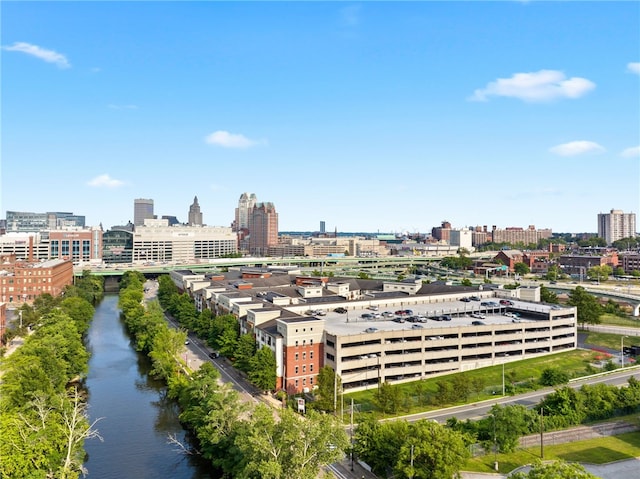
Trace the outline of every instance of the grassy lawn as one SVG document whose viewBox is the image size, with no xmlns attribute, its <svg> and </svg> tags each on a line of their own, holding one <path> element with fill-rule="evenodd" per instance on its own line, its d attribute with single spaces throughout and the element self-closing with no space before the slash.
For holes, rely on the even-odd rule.
<svg viewBox="0 0 640 479">
<path fill-rule="evenodd" d="M 633 317 L 621 317 L 610 314 L 605 314 L 600 317 L 601 325 L 612 325 L 619 326 L 640 328 L 640 319 L 633 319 Z"/>
<path fill-rule="evenodd" d="M 625 459 L 640 457 L 640 432 L 635 432 L 556 445 L 544 445 L 544 460 L 562 459 L 566 461 L 602 464 Z M 498 454 L 496 458 L 499 464 L 500 472 L 507 473 L 518 467 L 534 462 L 540 458 L 540 447 L 519 450 L 510 454 Z M 496 472 L 493 468 L 494 454 L 471 458 L 462 469 L 466 471 L 487 472 Z"/>
<path fill-rule="evenodd" d="M 470 402 L 475 402 L 491 398 L 502 394 L 502 365 L 498 365 L 480 369 L 401 384 L 392 386 L 401 390 L 405 398 L 404 407 L 395 415 L 403 415 L 417 413 Z M 537 381 L 544 369 L 551 367 L 558 368 L 569 373 L 571 377 L 577 377 L 585 375 L 587 365 L 592 362 L 598 353 L 591 351 L 575 350 L 538 358 L 533 358 L 505 364 L 505 381 L 508 391 L 512 385 L 516 393 L 538 388 Z M 452 381 L 455 376 L 462 376 L 469 383 L 478 382 L 483 385 L 481 393 L 471 393 L 467 400 L 449 404 L 433 404 L 430 399 L 438 390 L 437 383 L 441 381 Z M 346 406 L 352 399 L 361 412 L 372 412 L 377 418 L 382 418 L 383 414 L 375 409 L 374 400 L 377 389 L 362 391 L 344 395 L 344 402 Z"/>
<path fill-rule="evenodd" d="M 607 333 L 593 332 L 588 332 L 585 342 L 589 345 L 592 345 L 606 347 L 620 352 L 621 346 L 621 335 Z M 623 343 L 627 346 L 634 344 L 640 344 L 640 337 L 626 337 Z"/>
</svg>

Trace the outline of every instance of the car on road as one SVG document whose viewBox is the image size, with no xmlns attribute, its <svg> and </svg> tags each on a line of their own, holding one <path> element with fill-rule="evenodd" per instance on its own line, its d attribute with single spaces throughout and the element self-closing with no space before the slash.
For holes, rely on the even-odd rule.
<svg viewBox="0 0 640 479">
<path fill-rule="evenodd" d="M 184 344 L 187 345 L 191 344 L 190 343 L 189 339 L 188 341 L 187 339 Z"/>
<path fill-rule="evenodd" d="M 213 359 L 215 359 L 219 357 L 219 353 L 216 351 L 209 353 L 209 357 Z"/>
</svg>

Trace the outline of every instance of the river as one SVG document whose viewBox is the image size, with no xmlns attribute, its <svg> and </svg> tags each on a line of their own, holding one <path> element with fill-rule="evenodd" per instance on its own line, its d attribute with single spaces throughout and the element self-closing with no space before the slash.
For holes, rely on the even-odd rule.
<svg viewBox="0 0 640 479">
<path fill-rule="evenodd" d="M 164 384 L 149 377 L 150 362 L 147 357 L 136 352 L 120 318 L 117 306 L 118 299 L 117 295 L 107 295 L 97 307 L 87 338 L 87 345 L 91 354 L 88 377 L 86 382 L 89 395 L 89 413 L 91 421 L 102 417 L 95 426 L 104 440 L 92 439 L 85 442 L 88 457 L 85 463 L 89 479 L 160 479 L 164 478 L 181 479 L 203 479 L 213 477 L 210 468 L 195 456 L 181 454 L 174 445 L 168 443 L 168 435 L 173 434 L 183 443 L 186 435 L 177 418 L 178 409 L 174 401 L 167 398 Z"/>
</svg>

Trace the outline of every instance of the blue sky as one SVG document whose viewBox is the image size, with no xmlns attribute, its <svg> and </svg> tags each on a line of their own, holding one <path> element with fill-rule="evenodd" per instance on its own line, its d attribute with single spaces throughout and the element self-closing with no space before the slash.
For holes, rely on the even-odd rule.
<svg viewBox="0 0 640 479">
<path fill-rule="evenodd" d="M 247 191 L 275 204 L 281 230 L 317 230 L 322 219 L 330 231 L 426 232 L 446 219 L 455 227 L 485 225 L 551 228 L 557 232 L 596 232 L 596 214 L 614 209 L 640 213 L 640 6 L 638 2 L 473 1 L 461 2 L 5 2 L 1 4 L 2 151 L 0 211 L 71 211 L 107 228 L 133 219 L 134 198 L 154 198 L 156 213 L 186 221 L 190 203 L 197 194 L 205 224 L 230 226 L 240 194 Z"/>
</svg>

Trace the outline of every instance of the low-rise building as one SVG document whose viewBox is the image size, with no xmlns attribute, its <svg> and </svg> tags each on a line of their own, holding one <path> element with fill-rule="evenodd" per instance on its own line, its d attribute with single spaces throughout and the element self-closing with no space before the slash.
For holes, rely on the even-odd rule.
<svg viewBox="0 0 640 479">
<path fill-rule="evenodd" d="M 54 296 L 60 295 L 66 286 L 73 284 L 73 263 L 69 260 L 56 259 L 36 263 L 21 261 L 17 261 L 11 265 L 3 264 L 3 269 L 0 273 L 0 302 L 15 304 L 32 303 L 35 298 L 44 293 Z"/>
</svg>

